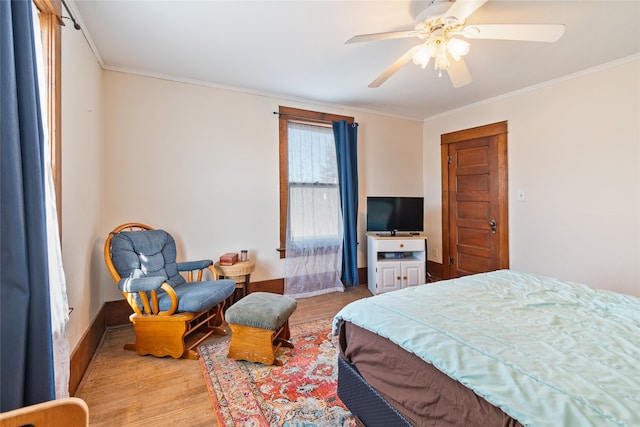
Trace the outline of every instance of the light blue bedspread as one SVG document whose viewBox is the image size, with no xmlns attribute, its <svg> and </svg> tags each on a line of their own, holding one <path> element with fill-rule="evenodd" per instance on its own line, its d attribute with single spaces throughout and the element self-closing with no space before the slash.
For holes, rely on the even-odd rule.
<svg viewBox="0 0 640 427">
<path fill-rule="evenodd" d="M 334 319 L 333 331 L 336 335 L 342 321 L 348 321 L 385 337 L 430 363 L 527 426 L 623 426 L 640 427 L 640 298 L 590 288 L 586 286 L 545 277 L 503 270 L 404 289 L 353 302 L 341 310 Z"/>
</svg>

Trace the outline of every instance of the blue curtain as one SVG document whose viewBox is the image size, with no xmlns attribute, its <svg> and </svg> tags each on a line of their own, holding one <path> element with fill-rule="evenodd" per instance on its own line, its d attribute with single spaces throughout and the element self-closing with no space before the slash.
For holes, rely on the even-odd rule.
<svg viewBox="0 0 640 427">
<path fill-rule="evenodd" d="M 44 141 L 37 78 L 37 70 L 32 22 L 32 2 L 21 0 L 8 1 L 2 0 L 0 4 L 0 197 L 1 205 L 0 226 L 0 412 L 54 399 L 55 393 L 49 295 L 49 283 L 47 259 L 43 147 Z"/>
<path fill-rule="evenodd" d="M 345 121 L 333 121 L 333 127 L 336 149 L 343 220 L 344 233 L 342 281 L 348 286 L 359 285 L 357 263 L 357 232 L 358 198 L 357 148 L 357 124 L 352 124 Z"/>
</svg>

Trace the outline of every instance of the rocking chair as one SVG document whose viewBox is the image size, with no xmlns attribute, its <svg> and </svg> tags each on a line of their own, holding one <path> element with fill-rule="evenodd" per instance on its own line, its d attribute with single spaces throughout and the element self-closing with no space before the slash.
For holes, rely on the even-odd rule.
<svg viewBox="0 0 640 427">
<path fill-rule="evenodd" d="M 220 327 L 224 323 L 223 312 L 225 301 L 235 292 L 235 282 L 231 280 L 220 280 L 211 260 L 176 262 L 176 244 L 170 234 L 139 223 L 128 223 L 116 227 L 107 237 L 104 248 L 104 259 L 109 272 L 134 312 L 129 318 L 133 324 L 136 337 L 135 344 L 126 344 L 124 349 L 135 350 L 141 355 L 151 354 L 158 357 L 169 356 L 176 358 L 198 359 L 195 347 L 212 334 L 226 335 L 226 331 Z M 211 280 L 203 281 L 203 272 L 209 270 Z"/>
</svg>

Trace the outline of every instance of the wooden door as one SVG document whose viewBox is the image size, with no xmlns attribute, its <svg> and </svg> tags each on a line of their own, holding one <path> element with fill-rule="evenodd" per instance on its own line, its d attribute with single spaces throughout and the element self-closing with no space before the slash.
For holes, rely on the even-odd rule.
<svg viewBox="0 0 640 427">
<path fill-rule="evenodd" d="M 493 124 L 442 135 L 441 139 L 442 151 L 443 219 L 443 278 L 452 278 L 500 269 L 509 267 L 508 228 L 507 141 L 507 122 Z"/>
</svg>

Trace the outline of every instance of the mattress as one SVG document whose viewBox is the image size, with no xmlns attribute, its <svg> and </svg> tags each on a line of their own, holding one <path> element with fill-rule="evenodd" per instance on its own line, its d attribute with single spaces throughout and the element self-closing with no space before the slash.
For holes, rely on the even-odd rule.
<svg viewBox="0 0 640 427">
<path fill-rule="evenodd" d="M 404 397 L 398 389 L 413 387 L 409 381 L 412 371 L 421 373 L 431 367 L 444 376 L 443 380 L 453 380 L 512 419 L 524 425 L 537 426 L 577 425 L 584 426 L 640 426 L 640 367 L 637 362 L 640 346 L 640 299 L 550 278 L 504 270 L 391 292 L 349 304 L 334 318 L 334 334 L 340 334 L 344 356 L 355 364 L 366 380 L 417 425 L 424 416 L 414 410 L 424 398 L 411 398 L 425 392 L 424 388 L 411 390 Z M 455 397 L 446 399 L 458 402 L 442 412 L 452 412 L 460 407 L 473 412 L 473 404 L 461 403 Z M 380 359 L 391 375 L 381 376 L 372 362 Z M 404 372 L 394 372 L 392 367 L 407 365 L 412 357 L 418 364 Z M 376 382 L 395 383 L 399 388 L 390 392 Z M 420 379 L 416 383 L 425 383 L 434 379 Z M 375 339 L 376 335 L 384 338 L 386 342 Z"/>
</svg>

